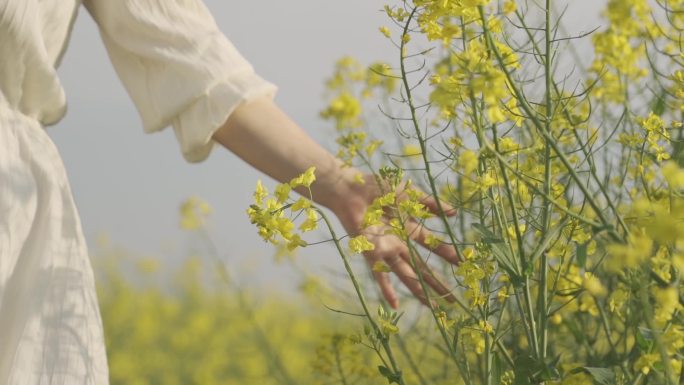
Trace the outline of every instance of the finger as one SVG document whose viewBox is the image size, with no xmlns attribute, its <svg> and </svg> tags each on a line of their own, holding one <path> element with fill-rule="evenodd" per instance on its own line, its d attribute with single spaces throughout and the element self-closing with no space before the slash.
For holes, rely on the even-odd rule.
<svg viewBox="0 0 684 385">
<path fill-rule="evenodd" d="M 437 200 L 432 196 L 426 195 L 419 201 L 426 206 L 431 213 L 438 215 L 442 212 L 447 216 L 452 216 L 456 215 L 457 211 L 455 207 L 441 199 L 438 204 Z M 439 203 L 441 206 L 442 210 L 439 209 Z"/>
<path fill-rule="evenodd" d="M 447 216 L 454 216 L 457 212 L 456 208 L 447 202 L 440 198 L 439 204 L 433 196 L 426 194 L 423 190 L 413 186 L 408 187 L 408 188 L 415 191 L 419 193 L 420 198 L 419 202 L 425 205 L 428 210 L 433 214 L 438 215 L 442 212 Z M 406 191 L 404 190 L 408 186 L 404 185 L 400 190 L 399 196 L 399 200 L 406 199 L 407 195 Z M 441 205 L 442 210 L 439 209 L 439 205 Z"/>
<path fill-rule="evenodd" d="M 427 264 L 427 263 L 420 258 L 414 258 L 414 261 L 408 260 L 407 261 L 413 269 L 413 270 L 418 272 L 428 286 L 430 286 L 440 297 L 445 299 L 450 302 L 454 302 L 456 300 L 451 291 L 442 281 L 437 275 Z"/>
<path fill-rule="evenodd" d="M 388 273 L 384 272 L 373 272 L 374 277 L 379 286 L 383 296 L 387 301 L 393 309 L 397 309 L 399 304 L 398 298 L 396 292 L 391 283 L 390 278 Z"/>
<path fill-rule="evenodd" d="M 431 307 L 428 303 L 426 293 L 425 293 L 418 277 L 416 273 L 409 263 L 403 257 L 397 257 L 396 260 L 392 261 L 390 266 L 395 274 L 404 285 L 404 286 L 408 288 L 410 292 L 426 306 Z"/>
<path fill-rule="evenodd" d="M 432 233 L 432 232 L 420 224 L 413 220 L 408 220 L 405 225 L 407 231 L 410 237 L 424 247 L 438 255 L 449 262 L 456 265 L 460 263 L 460 258 L 456 249 L 453 245 L 446 243 L 442 243 L 436 247 L 432 247 L 425 242 Z"/>
</svg>

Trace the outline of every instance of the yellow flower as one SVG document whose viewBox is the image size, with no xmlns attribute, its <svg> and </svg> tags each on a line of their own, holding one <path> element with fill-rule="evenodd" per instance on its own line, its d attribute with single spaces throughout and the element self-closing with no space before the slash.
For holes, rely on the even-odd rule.
<svg viewBox="0 0 684 385">
<path fill-rule="evenodd" d="M 317 228 L 318 224 L 318 218 L 319 220 L 317 213 L 314 209 L 307 209 L 306 211 L 307 215 L 307 219 L 299 226 L 299 229 L 303 232 L 311 231 Z"/>
<path fill-rule="evenodd" d="M 381 225 L 383 224 L 382 219 L 385 213 L 382 208 L 374 207 L 370 207 L 364 214 L 363 223 L 362 227 L 365 228 L 372 226 Z"/>
<path fill-rule="evenodd" d="M 601 283 L 600 279 L 595 276 L 590 272 L 585 272 L 582 283 L 584 289 L 592 295 L 598 297 L 602 297 L 606 295 L 607 291 L 605 287 Z"/>
<path fill-rule="evenodd" d="M 391 272 L 391 268 L 385 263 L 381 261 L 380 261 L 373 263 L 372 270 L 374 272 Z"/>
<path fill-rule="evenodd" d="M 196 230 L 204 225 L 206 217 L 210 214 L 211 210 L 210 206 L 207 203 L 196 197 L 190 197 L 181 204 L 180 211 L 180 225 L 183 230 Z"/>
<path fill-rule="evenodd" d="M 630 296 L 629 292 L 621 288 L 619 288 L 613 292 L 610 297 L 609 302 L 609 307 L 610 311 L 615 313 L 621 316 L 621 310 L 626 302 L 629 300 Z"/>
<path fill-rule="evenodd" d="M 651 291 L 656 303 L 656 309 L 654 317 L 657 323 L 661 325 L 672 319 L 672 317 L 676 310 L 680 309 L 681 307 L 679 303 L 679 294 L 677 288 L 673 287 L 662 288 L 655 286 Z"/>
<path fill-rule="evenodd" d="M 380 325 L 381 329 L 385 335 L 389 335 L 396 334 L 399 332 L 399 328 L 395 325 L 388 321 L 383 319 L 380 320 Z"/>
<path fill-rule="evenodd" d="M 260 179 L 259 181 L 258 179 L 254 195 L 255 202 L 259 205 L 263 205 L 263 200 L 268 196 L 268 192 L 266 188 L 265 188 L 262 183 Z"/>
<path fill-rule="evenodd" d="M 374 249 L 375 245 L 369 242 L 367 238 L 363 235 L 359 235 L 350 239 L 348 245 L 351 251 L 355 253 L 361 253 L 366 251 L 370 251 Z"/>
<path fill-rule="evenodd" d="M 293 211 L 297 211 L 310 208 L 311 206 L 311 201 L 308 199 L 301 197 L 303 198 L 299 198 L 291 207 L 292 212 Z"/>
<path fill-rule="evenodd" d="M 443 311 L 440 311 L 435 313 L 435 317 L 436 317 L 439 324 L 442 328 L 447 329 L 451 328 L 455 323 L 455 321 L 448 318 L 447 314 Z"/>
<path fill-rule="evenodd" d="M 294 230 L 294 223 L 289 219 L 284 217 L 276 218 L 276 224 L 275 229 L 280 233 L 283 238 L 287 240 L 290 240 L 296 235 L 291 232 Z"/>
<path fill-rule="evenodd" d="M 295 188 L 301 186 L 308 188 L 316 179 L 314 172 L 315 172 L 315 167 L 311 167 L 302 174 L 295 178 L 290 181 L 290 187 Z"/>
<path fill-rule="evenodd" d="M 458 161 L 459 166 L 462 170 L 463 174 L 467 175 L 473 172 L 477 169 L 479 163 L 478 156 L 474 151 L 466 150 L 460 154 Z"/>
<path fill-rule="evenodd" d="M 473 258 L 475 256 L 475 252 L 473 248 L 472 247 L 469 247 L 462 249 L 462 256 L 465 260 L 469 260 Z"/>
<path fill-rule="evenodd" d="M 656 363 L 660 362 L 660 355 L 657 353 L 647 354 L 643 355 L 636 361 L 634 365 L 634 369 L 641 372 L 646 375 L 649 374 L 650 370 L 653 368 Z"/>
<path fill-rule="evenodd" d="M 493 186 L 497 184 L 496 180 L 491 174 L 490 172 L 478 177 L 478 186 L 480 190 L 484 191 Z"/>
<path fill-rule="evenodd" d="M 380 31 L 385 37 L 389 38 L 391 37 L 391 33 L 388 27 L 384 26 L 383 26 L 379 28 Z"/>
<path fill-rule="evenodd" d="M 372 157 L 374 153 L 375 153 L 379 146 L 383 144 L 383 142 L 379 140 L 371 140 L 364 150 L 366 154 L 368 157 Z"/>
<path fill-rule="evenodd" d="M 677 190 L 684 189 L 684 169 L 680 168 L 676 162 L 670 161 L 663 164 L 661 171 L 665 179 L 668 183 L 671 189 Z"/>
<path fill-rule="evenodd" d="M 327 108 L 321 112 L 321 117 L 325 119 L 329 119 L 336 122 L 337 129 L 350 128 L 358 128 L 362 123 L 360 118 L 362 109 L 360 101 L 350 93 L 345 91 L 340 94 L 333 100 L 331 102 Z"/>
<path fill-rule="evenodd" d="M 435 249 L 439 247 L 443 243 L 443 239 L 440 237 L 434 235 L 434 234 L 430 233 L 425 239 L 425 243 L 429 248 L 434 250 Z"/>
<path fill-rule="evenodd" d="M 495 331 L 494 330 L 491 324 L 488 322 L 484 320 L 480 320 L 479 322 L 479 326 L 480 328 L 484 333 L 491 334 Z"/>
<path fill-rule="evenodd" d="M 507 229 L 507 233 L 511 239 L 515 239 L 517 238 L 516 231 L 516 227 L 514 224 L 510 224 Z M 519 233 L 522 237 L 524 234 L 526 229 L 526 225 L 523 223 L 517 226 Z"/>
<path fill-rule="evenodd" d="M 636 267 L 646 260 L 651 255 L 653 247 L 653 240 L 642 232 L 635 232 L 630 234 L 628 244 L 613 244 L 606 247 L 609 255 L 606 262 L 606 269 L 613 272 L 621 272 L 626 268 L 630 269 Z"/>
<path fill-rule="evenodd" d="M 462 332 L 463 344 L 472 350 L 479 355 L 485 352 L 486 345 L 485 339 L 483 334 L 480 330 L 474 329 L 464 329 Z"/>
<path fill-rule="evenodd" d="M 502 303 L 510 296 L 508 293 L 508 288 L 505 286 L 504 286 L 500 288 L 497 293 L 497 297 L 498 301 Z"/>
<path fill-rule="evenodd" d="M 508 0 L 510 1 L 506 1 L 503 5 L 503 13 L 506 14 L 510 14 L 516 11 L 517 10 L 517 6 L 515 1 L 513 0 Z"/>
<path fill-rule="evenodd" d="M 488 108 L 487 109 L 486 114 L 487 112 L 487 117 L 491 123 L 501 123 L 506 121 L 506 116 L 503 110 L 500 106 L 496 105 L 493 105 Z"/>
<path fill-rule="evenodd" d="M 307 243 L 301 239 L 301 238 L 298 234 L 294 234 L 289 240 L 287 244 L 287 250 L 291 252 L 295 250 L 295 249 L 299 247 L 303 247 L 307 246 Z"/>
<path fill-rule="evenodd" d="M 338 137 L 336 141 L 341 147 L 338 152 L 337 157 L 344 161 L 346 166 L 352 166 L 352 161 L 357 155 L 359 151 L 363 149 L 367 136 L 365 132 L 351 132 L 351 133 Z M 373 146 L 372 142 L 365 148 L 368 153 L 369 148 Z M 371 148 L 370 150 L 375 151 Z"/>
<path fill-rule="evenodd" d="M 416 158 L 421 156 L 422 152 L 421 148 L 415 145 L 410 144 L 403 147 L 403 154 L 405 157 L 412 158 Z"/>
<path fill-rule="evenodd" d="M 429 218 L 432 214 L 428 212 L 425 206 L 421 203 L 414 200 L 406 200 L 399 203 L 399 210 L 404 213 L 410 217 L 424 219 Z"/>
<path fill-rule="evenodd" d="M 289 197 L 289 193 L 290 195 L 291 188 L 289 184 L 279 184 L 276 188 L 274 194 L 276 198 L 279 203 L 284 203 Z"/>
<path fill-rule="evenodd" d="M 377 203 L 378 206 L 382 207 L 389 206 L 395 203 L 396 199 L 396 193 L 394 192 L 389 192 L 381 197 L 377 198 L 374 204 Z"/>
</svg>

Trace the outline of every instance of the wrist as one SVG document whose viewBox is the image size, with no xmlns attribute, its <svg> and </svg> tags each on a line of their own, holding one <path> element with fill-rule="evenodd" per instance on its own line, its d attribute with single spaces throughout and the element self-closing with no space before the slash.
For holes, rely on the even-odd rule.
<svg viewBox="0 0 684 385">
<path fill-rule="evenodd" d="M 363 218 L 370 198 L 367 193 L 368 189 L 365 183 L 376 183 L 366 175 L 361 174 L 359 170 L 344 167 L 339 169 L 339 173 L 329 174 L 327 179 L 324 175 L 313 184 L 320 183 L 316 188 L 313 197 L 315 201 L 332 211 L 346 230 L 353 232 L 360 228 L 363 222 Z M 362 179 L 359 179 L 358 175 L 362 175 Z"/>
</svg>

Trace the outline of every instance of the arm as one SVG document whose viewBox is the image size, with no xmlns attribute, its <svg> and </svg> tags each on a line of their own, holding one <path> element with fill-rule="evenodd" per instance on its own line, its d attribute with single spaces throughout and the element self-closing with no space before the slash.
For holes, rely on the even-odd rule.
<svg viewBox="0 0 684 385">
<path fill-rule="evenodd" d="M 243 104 L 232 113 L 228 120 L 212 137 L 216 141 L 254 167 L 281 182 L 289 181 L 312 166 L 316 167 L 316 182 L 311 186 L 312 196 L 316 202 L 330 209 L 335 213 L 348 212 L 342 206 L 361 206 L 361 202 L 352 194 L 353 179 L 357 171 L 342 167 L 342 163 L 313 140 L 294 122 L 268 98 L 261 98 L 254 101 Z"/>
<path fill-rule="evenodd" d="M 375 245 L 375 249 L 364 254 L 370 266 L 379 261 L 384 261 L 415 296 L 424 301 L 422 289 L 415 271 L 411 266 L 408 249 L 399 238 L 384 234 L 384 229 L 362 229 L 363 217 L 367 207 L 381 192 L 372 177 L 367 176 L 367 184 L 354 183 L 354 176 L 360 171 L 343 167 L 341 162 L 315 142 L 295 123 L 269 99 L 263 98 L 242 105 L 235 110 L 224 125 L 217 130 L 212 138 L 254 167 L 281 182 L 288 181 L 312 166 L 316 167 L 317 180 L 311 187 L 313 199 L 318 203 L 328 208 L 336 215 L 347 232 L 352 236 L 363 234 Z M 387 273 L 373 272 L 383 294 L 392 307 L 398 307 L 398 298 Z M 419 268 L 428 284 L 440 295 L 450 297 L 449 290 L 437 280 L 427 267 Z M 457 263 L 458 257 L 455 250 L 446 244 L 434 251 L 451 263 Z M 416 224 L 411 233 L 415 240 L 422 244 L 429 232 Z M 431 209 L 435 209 L 434 201 L 429 198 L 423 202 Z"/>
</svg>

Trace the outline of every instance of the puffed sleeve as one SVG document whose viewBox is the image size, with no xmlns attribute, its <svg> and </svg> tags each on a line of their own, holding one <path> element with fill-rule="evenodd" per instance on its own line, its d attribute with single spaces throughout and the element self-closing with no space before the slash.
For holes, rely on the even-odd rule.
<svg viewBox="0 0 684 385">
<path fill-rule="evenodd" d="M 208 156 L 213 144 L 212 135 L 223 124 L 234 109 L 241 104 L 258 97 L 275 95 L 276 87 L 255 74 L 254 70 L 218 28 L 212 16 L 201 0 L 85 0 L 84 4 L 98 25 L 113 65 L 139 112 L 146 132 L 156 132 L 168 126 L 173 126 L 184 156 L 190 162 L 202 161 Z"/>
</svg>

